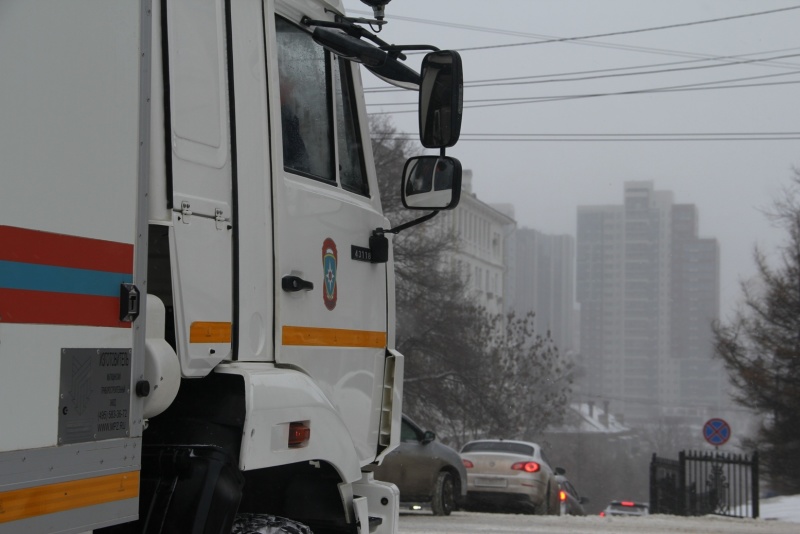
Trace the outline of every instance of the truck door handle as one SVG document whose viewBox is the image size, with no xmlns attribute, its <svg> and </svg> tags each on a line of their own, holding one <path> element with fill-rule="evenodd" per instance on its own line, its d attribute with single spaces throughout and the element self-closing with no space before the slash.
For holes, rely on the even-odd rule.
<svg viewBox="0 0 800 534">
<path fill-rule="evenodd" d="M 309 291 L 314 289 L 314 284 L 299 277 L 291 275 L 287 275 L 282 278 L 282 289 L 287 292 L 295 292 L 303 290 Z"/>
</svg>

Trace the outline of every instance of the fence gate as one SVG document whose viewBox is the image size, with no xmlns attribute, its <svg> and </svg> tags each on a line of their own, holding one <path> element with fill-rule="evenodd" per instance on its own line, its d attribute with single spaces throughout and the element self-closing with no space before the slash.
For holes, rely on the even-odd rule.
<svg viewBox="0 0 800 534">
<path fill-rule="evenodd" d="M 701 451 L 681 451 L 678 460 L 660 458 L 653 454 L 650 469 L 650 513 L 681 515 L 704 515 L 711 514 L 735 517 L 759 517 L 759 491 L 758 452 L 751 455 Z"/>
</svg>

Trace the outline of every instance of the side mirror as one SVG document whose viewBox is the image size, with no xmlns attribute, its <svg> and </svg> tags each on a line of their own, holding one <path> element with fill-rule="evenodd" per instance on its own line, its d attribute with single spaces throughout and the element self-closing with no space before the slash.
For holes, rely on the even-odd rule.
<svg viewBox="0 0 800 534">
<path fill-rule="evenodd" d="M 445 148 L 453 146 L 459 140 L 463 110 L 463 75 L 460 55 L 454 51 L 438 51 L 427 54 L 423 60 L 420 73 L 421 81 L 419 96 L 419 131 L 422 145 L 427 148 Z"/>
<path fill-rule="evenodd" d="M 436 438 L 435 434 L 433 431 L 427 430 L 424 433 L 423 438 L 421 443 L 424 445 L 429 443 L 435 440 Z"/>
<path fill-rule="evenodd" d="M 555 470 L 555 474 L 558 475 L 565 475 L 567 470 L 562 467 L 556 467 Z"/>
<path fill-rule="evenodd" d="M 448 210 L 456 207 L 460 199 L 462 171 L 461 164 L 457 159 L 447 156 L 417 156 L 409 159 L 404 167 L 401 194 L 403 204 L 407 209 L 430 210 Z"/>
</svg>

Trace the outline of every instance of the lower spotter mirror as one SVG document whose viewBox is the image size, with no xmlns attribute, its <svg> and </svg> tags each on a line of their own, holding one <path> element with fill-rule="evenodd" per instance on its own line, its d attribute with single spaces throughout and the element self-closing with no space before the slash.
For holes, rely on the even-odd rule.
<svg viewBox="0 0 800 534">
<path fill-rule="evenodd" d="M 457 159 L 447 156 L 418 156 L 408 160 L 404 168 L 401 193 L 403 204 L 407 209 L 430 210 L 448 210 L 456 207 L 460 199 L 462 171 L 461 164 Z"/>
</svg>

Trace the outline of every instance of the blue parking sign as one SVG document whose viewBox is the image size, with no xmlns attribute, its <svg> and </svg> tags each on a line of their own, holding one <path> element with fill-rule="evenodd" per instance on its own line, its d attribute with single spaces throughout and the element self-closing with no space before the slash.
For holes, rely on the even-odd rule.
<svg viewBox="0 0 800 534">
<path fill-rule="evenodd" d="M 718 418 L 712 418 L 705 423 L 703 429 L 703 436 L 708 443 L 715 446 L 720 446 L 726 443 L 730 438 L 732 433 L 730 425 L 725 420 Z"/>
</svg>

